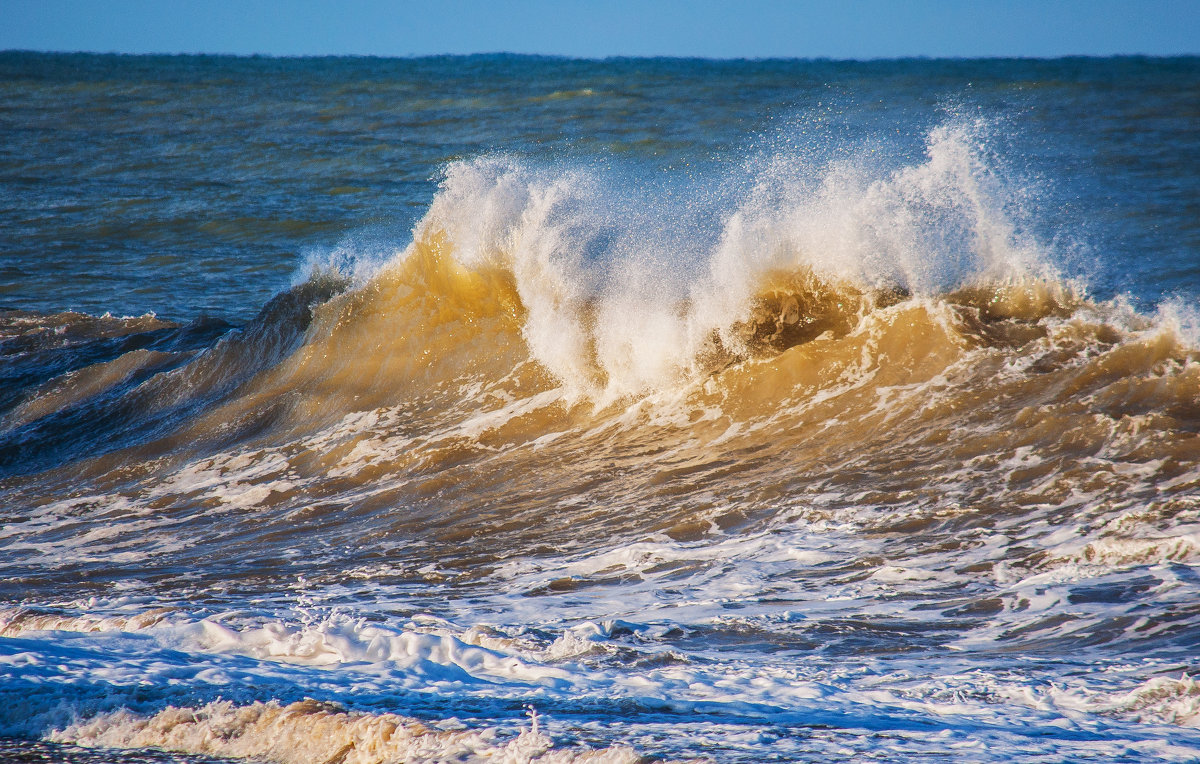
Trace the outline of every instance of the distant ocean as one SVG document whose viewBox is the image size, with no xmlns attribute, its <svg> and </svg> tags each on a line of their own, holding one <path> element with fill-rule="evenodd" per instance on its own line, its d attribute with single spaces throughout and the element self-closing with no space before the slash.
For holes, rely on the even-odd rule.
<svg viewBox="0 0 1200 764">
<path fill-rule="evenodd" d="M 501 55 L 412 59 L 160 57 L 0 52 L 0 760 L 16 762 L 387 762 L 1180 761 L 1200 756 L 1200 58 L 806 61 L 578 60 Z"/>
</svg>

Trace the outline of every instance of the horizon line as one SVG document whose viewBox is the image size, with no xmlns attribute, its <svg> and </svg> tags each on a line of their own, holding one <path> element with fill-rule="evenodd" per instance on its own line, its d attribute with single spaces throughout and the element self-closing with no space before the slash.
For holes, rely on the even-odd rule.
<svg viewBox="0 0 1200 764">
<path fill-rule="evenodd" d="M 251 53 L 196 51 L 149 51 L 131 52 L 110 50 L 12 48 L 0 49 L 0 55 L 19 54 L 46 55 L 86 55 L 131 58 L 153 58 L 176 57 L 286 60 L 309 59 L 353 59 L 408 60 L 458 58 L 464 59 L 504 57 L 589 62 L 644 60 L 700 61 L 718 63 L 759 62 L 805 62 L 862 63 L 920 61 L 1039 61 L 1137 59 L 1175 59 L 1200 58 L 1200 52 L 1182 53 L 1071 53 L 1045 56 L 1008 54 L 952 55 L 915 54 L 891 56 L 857 57 L 809 56 L 714 56 L 663 54 L 614 54 L 603 56 L 584 56 L 550 53 L 533 53 L 501 50 L 464 53 L 381 54 L 375 53 Z"/>
</svg>

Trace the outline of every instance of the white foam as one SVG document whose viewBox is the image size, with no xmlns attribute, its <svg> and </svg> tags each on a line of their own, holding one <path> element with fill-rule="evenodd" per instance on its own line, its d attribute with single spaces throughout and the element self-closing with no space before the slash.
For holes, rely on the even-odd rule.
<svg viewBox="0 0 1200 764">
<path fill-rule="evenodd" d="M 1137 680 L 1152 664 L 1063 688 L 1004 670 L 992 673 L 977 662 L 938 657 L 940 671 L 931 677 L 925 653 L 880 662 L 773 655 L 731 647 L 718 662 L 671 647 L 699 624 L 645 623 L 611 618 L 545 625 L 530 631 L 528 614 L 516 613 L 523 626 L 461 627 L 444 618 L 416 615 L 403 628 L 339 616 L 316 621 L 247 620 L 237 614 L 191 622 L 181 615 L 128 632 L 117 630 L 78 633 L 32 632 L 0 641 L 0 682 L 31 687 L 19 703 L 0 708 L 0 732 L 104 746 L 154 746 L 200 753 L 291 761 L 344 757 L 343 761 L 508 757 L 521 761 L 634 760 L 634 752 L 624 745 L 592 750 L 555 745 L 553 737 L 534 729 L 514 730 L 510 724 L 419 722 L 392 709 L 436 707 L 446 696 L 471 705 L 485 718 L 517 703 L 611 719 L 617 730 L 635 730 L 641 712 L 677 719 L 670 730 L 690 719 L 737 720 L 777 730 L 814 724 L 910 735 L 914 746 L 941 733 L 962 741 L 989 738 L 997 754 L 1028 751 L 1029 738 L 1019 730 L 1039 730 L 1037 739 L 1059 753 L 1080 733 L 1096 736 L 1096 746 L 1133 745 L 1143 752 L 1200 750 L 1200 738 L 1155 725 L 1194 723 L 1197 694 L 1187 677 L 1177 683 Z M 886 622 L 905 607 L 872 599 L 810 601 L 788 612 L 709 609 L 705 626 L 731 635 L 818 627 L 825 619 Z M 794 555 L 763 539 L 751 557 L 783 563 Z M 735 746 L 729 730 L 715 728 L 695 739 Z M 326 701 L 284 701 L 299 691 Z M 913 576 L 887 574 L 893 583 L 910 583 Z M 715 595 L 712 602 L 730 604 L 735 600 Z M 231 692 L 237 700 L 213 698 Z M 1062 728 L 1061 740 L 1047 730 Z M 732 580 L 725 594 L 741 586 Z"/>
<path fill-rule="evenodd" d="M 176 628 L 173 637 L 191 648 L 207 652 L 245 655 L 259 659 L 279 660 L 304 665 L 328 665 L 354 663 L 388 663 L 392 670 L 418 674 L 431 680 L 442 678 L 457 681 L 464 676 L 514 682 L 555 686 L 567 677 L 563 671 L 551 667 L 531 665 L 515 657 L 467 643 L 453 636 L 405 631 L 400 632 L 360 623 L 324 623 L 313 626 L 292 626 L 273 622 L 260 628 L 233 629 L 212 620 L 204 620 L 191 626 Z"/>
</svg>

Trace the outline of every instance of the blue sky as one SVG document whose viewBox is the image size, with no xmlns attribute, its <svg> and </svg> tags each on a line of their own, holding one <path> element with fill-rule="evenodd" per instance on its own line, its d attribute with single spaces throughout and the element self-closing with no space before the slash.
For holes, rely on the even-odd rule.
<svg viewBox="0 0 1200 764">
<path fill-rule="evenodd" d="M 573 0 L 513 2 L 502 0 L 336 0 L 0 0 L 0 49 L 125 52 L 192 52 L 285 55 L 375 55 L 394 56 L 501 51 L 591 57 L 622 55 L 863 58 L 1149 54 L 1200 54 L 1200 0 L 794 0 Z"/>
</svg>

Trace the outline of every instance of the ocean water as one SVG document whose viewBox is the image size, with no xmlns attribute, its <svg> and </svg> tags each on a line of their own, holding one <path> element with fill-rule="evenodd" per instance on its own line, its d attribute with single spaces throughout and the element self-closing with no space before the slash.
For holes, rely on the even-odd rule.
<svg viewBox="0 0 1200 764">
<path fill-rule="evenodd" d="M 0 67 L 0 758 L 19 762 L 764 761 L 1175 761 L 1200 759 L 1200 59 L 826 61 L 570 60 L 507 56 L 397 60 L 99 56 L 7 52 Z"/>
</svg>

